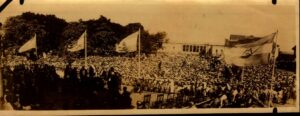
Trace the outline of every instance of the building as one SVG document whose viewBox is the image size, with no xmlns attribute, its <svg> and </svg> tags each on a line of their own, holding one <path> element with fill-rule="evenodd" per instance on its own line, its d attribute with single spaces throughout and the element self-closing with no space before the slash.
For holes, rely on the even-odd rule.
<svg viewBox="0 0 300 116">
<path fill-rule="evenodd" d="M 157 52 L 159 52 L 171 54 L 197 54 L 197 55 L 202 53 L 206 53 L 210 52 L 210 48 L 211 50 L 211 54 L 219 54 L 221 50 L 224 50 L 224 45 L 217 45 L 203 44 L 199 44 L 183 43 L 164 43 L 163 46 L 164 47 Z"/>
<path fill-rule="evenodd" d="M 296 46 L 295 46 L 292 48 L 293 52 L 281 51 L 280 51 L 278 56 L 276 60 L 277 68 L 286 70 L 295 72 L 296 70 Z"/>
</svg>

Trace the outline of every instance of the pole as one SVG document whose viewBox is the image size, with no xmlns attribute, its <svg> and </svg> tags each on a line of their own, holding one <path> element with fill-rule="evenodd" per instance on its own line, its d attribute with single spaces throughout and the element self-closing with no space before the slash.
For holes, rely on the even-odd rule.
<svg viewBox="0 0 300 116">
<path fill-rule="evenodd" d="M 271 84 L 271 88 L 270 88 L 272 92 L 273 90 L 273 84 L 275 77 L 274 78 L 275 69 L 276 61 L 275 56 L 277 45 L 276 46 L 277 42 L 278 30 L 277 31 L 275 37 L 275 48 L 272 49 L 274 49 L 274 53 L 272 50 L 273 65 L 272 63 L 272 75 L 271 79 L 272 77 Z M 271 107 L 271 101 L 272 103 L 271 97 L 272 99 L 271 94 L 273 93 L 270 93 L 269 103 L 269 107 Z"/>
<path fill-rule="evenodd" d="M 35 43 L 36 41 L 35 46 L 36 44 L 35 48 L 36 47 L 35 49 L 36 57 L 38 59 L 37 44 L 37 39 L 36 34 L 35 32 L 34 39 L 36 39 Z"/>
<path fill-rule="evenodd" d="M 84 40 L 85 54 L 85 68 L 87 68 L 87 32 L 85 30 L 84 35 Z"/>
<path fill-rule="evenodd" d="M 141 66 L 140 68 L 140 58 L 141 44 L 141 38 L 140 40 L 141 32 L 139 27 L 139 32 L 138 39 L 139 43 L 138 44 L 138 78 L 142 77 L 141 76 L 141 75 L 140 72 L 141 74 L 140 70 Z"/>
<path fill-rule="evenodd" d="M 37 46 L 35 50 L 36 54 L 36 58 L 38 59 L 38 57 Z"/>
<path fill-rule="evenodd" d="M 241 74 L 242 72 L 241 77 L 241 83 L 243 83 L 244 77 L 244 66 L 243 66 L 242 70 Z"/>
<path fill-rule="evenodd" d="M 188 62 L 188 78 L 192 78 L 190 72 L 190 71 L 191 67 L 190 69 L 191 62 Z"/>
</svg>

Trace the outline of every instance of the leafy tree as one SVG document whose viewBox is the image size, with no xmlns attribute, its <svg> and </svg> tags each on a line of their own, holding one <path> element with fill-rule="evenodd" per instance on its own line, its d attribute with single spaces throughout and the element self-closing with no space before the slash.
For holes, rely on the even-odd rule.
<svg viewBox="0 0 300 116">
<path fill-rule="evenodd" d="M 152 53 L 156 53 L 158 49 L 162 48 L 162 45 L 166 36 L 166 33 L 164 32 L 159 32 L 155 34 L 149 34 L 149 32 L 147 31 L 143 31 L 141 38 L 141 40 L 142 46 L 141 44 L 142 49 L 141 49 L 143 53 L 149 54 Z"/>
<path fill-rule="evenodd" d="M 148 54 L 151 53 L 155 53 L 158 49 L 162 47 L 162 43 L 165 41 L 166 33 L 164 32 L 159 32 L 155 34 L 151 34 L 147 31 L 143 29 L 145 28 L 139 23 L 131 23 L 125 26 L 112 22 L 107 18 L 101 15 L 98 19 L 93 19 L 86 21 L 80 20 L 76 22 L 71 22 L 67 23 L 65 20 L 57 18 L 53 15 L 49 15 L 35 14 L 30 12 L 26 12 L 21 15 L 11 17 L 6 21 L 5 28 L 6 32 L 5 37 L 5 44 L 4 48 L 18 48 L 31 38 L 36 32 L 37 37 L 38 53 L 52 51 L 54 54 L 71 56 L 71 58 L 74 54 L 78 56 L 83 56 L 83 51 L 72 53 L 67 52 L 68 47 L 77 40 L 86 29 L 87 33 L 87 41 L 88 55 L 111 55 L 115 54 L 115 44 L 119 42 L 127 36 L 141 29 L 141 52 Z"/>
<path fill-rule="evenodd" d="M 70 55 L 70 53 L 66 50 L 71 47 L 72 44 L 78 40 L 78 39 L 86 29 L 86 27 L 84 23 L 82 22 L 70 22 L 64 29 L 62 33 L 62 40 L 60 44 L 60 50 L 59 50 L 61 54 L 59 55 Z"/>
<path fill-rule="evenodd" d="M 8 18 L 4 27 L 6 31 L 5 36 L 5 44 L 4 48 L 7 48 L 16 46 L 20 46 L 22 45 L 32 37 L 33 37 L 36 32 L 37 38 L 38 53 L 44 52 L 47 52 L 51 50 L 57 50 L 62 40 L 61 39 L 61 33 L 62 33 L 65 26 L 67 26 L 67 22 L 65 20 L 57 18 L 57 17 L 53 15 L 49 15 L 35 14 L 30 12 L 26 12 L 21 15 L 16 16 Z"/>
</svg>

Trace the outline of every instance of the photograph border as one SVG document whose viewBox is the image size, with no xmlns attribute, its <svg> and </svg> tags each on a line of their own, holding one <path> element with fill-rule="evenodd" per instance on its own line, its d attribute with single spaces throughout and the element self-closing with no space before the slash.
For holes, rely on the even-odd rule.
<svg viewBox="0 0 300 116">
<path fill-rule="evenodd" d="M 58 115 L 56 114 L 65 115 L 89 115 L 93 114 L 110 115 L 118 115 L 139 114 L 209 114 L 214 113 L 218 114 L 237 113 L 272 113 L 274 109 L 275 108 L 200 108 L 198 109 L 131 109 L 127 110 L 127 109 L 118 110 L 114 109 L 110 110 L 52 110 L 30 111 L 0 111 L 0 114 L 7 115 Z M 300 59 L 299 57 L 300 53 L 299 48 L 300 41 L 299 40 L 299 10 L 300 4 L 298 0 L 297 1 L 298 5 L 295 5 L 295 11 L 296 23 L 295 27 L 296 31 L 295 30 L 296 40 L 296 72 L 296 82 L 297 82 L 296 86 L 297 90 L 296 92 L 297 96 L 296 101 L 296 107 L 277 107 L 279 113 L 298 112 L 299 112 L 299 107 L 300 103 L 299 101 L 300 97 L 299 93 L 300 89 L 299 84 L 300 86 L 299 76 L 300 78 L 299 71 L 299 63 Z M 272 0 L 267 0 L 270 1 Z M 26 5 L 26 0 L 25 3 Z"/>
</svg>

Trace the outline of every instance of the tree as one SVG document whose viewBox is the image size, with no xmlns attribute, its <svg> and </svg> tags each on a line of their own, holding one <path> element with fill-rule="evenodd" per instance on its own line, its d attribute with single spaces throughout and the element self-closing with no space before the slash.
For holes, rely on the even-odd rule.
<svg viewBox="0 0 300 116">
<path fill-rule="evenodd" d="M 149 54 L 152 53 L 156 53 L 158 49 L 162 48 L 162 45 L 167 34 L 164 32 L 159 32 L 155 34 L 149 34 L 149 32 L 147 31 L 143 31 L 141 36 L 141 40 L 142 46 L 141 44 L 142 49 L 141 49 L 143 53 Z"/>
<path fill-rule="evenodd" d="M 62 33 L 62 39 L 60 45 L 60 50 L 59 50 L 62 56 L 63 55 L 69 55 L 69 52 L 66 50 L 71 47 L 72 44 L 78 40 L 78 39 L 86 29 L 86 27 L 84 23 L 85 22 L 70 22 L 64 29 Z"/>
<path fill-rule="evenodd" d="M 53 15 L 49 15 L 35 14 L 30 12 L 26 12 L 21 15 L 16 16 L 8 18 L 6 21 L 5 27 L 4 27 L 6 31 L 5 36 L 5 41 L 4 39 L 5 44 L 4 48 L 6 48 L 18 46 L 18 47 L 22 45 L 32 37 L 36 33 L 37 37 L 37 41 L 38 53 L 47 52 L 51 50 L 56 50 L 59 48 L 61 41 L 61 34 L 63 30 L 67 24 L 65 20 L 57 18 L 57 17 Z"/>
<path fill-rule="evenodd" d="M 90 20 L 86 22 L 87 27 L 88 41 L 88 52 L 90 52 L 90 54 L 98 54 L 102 55 L 106 53 L 107 52 L 112 52 L 113 50 L 113 46 L 116 42 L 118 38 L 118 34 L 123 32 L 122 26 L 118 24 L 112 23 L 111 24 L 110 20 L 105 17 L 101 15 L 97 20 Z M 95 52 L 90 50 L 94 50 L 92 49 L 96 49 Z"/>
<path fill-rule="evenodd" d="M 76 41 L 85 30 L 87 31 L 87 49 L 88 55 L 103 55 L 107 54 L 111 55 L 115 54 L 115 45 L 127 36 L 141 29 L 141 52 L 147 54 L 151 53 L 155 53 L 162 45 L 166 36 L 166 32 L 159 32 L 155 34 L 151 34 L 147 31 L 143 29 L 145 28 L 139 23 L 131 23 L 125 26 L 112 22 L 107 18 L 101 15 L 98 19 L 93 19 L 86 21 L 80 19 L 76 22 L 71 22 L 67 23 L 64 19 L 60 19 L 53 15 L 49 15 L 35 14 L 30 12 L 26 12 L 21 15 L 10 17 L 6 22 L 5 26 L 6 34 L 5 44 L 4 48 L 18 48 L 31 38 L 36 32 L 37 36 L 37 45 L 39 53 L 53 51 L 52 53 L 60 55 L 72 55 L 67 52 L 68 47 L 75 41 Z M 75 55 L 83 56 L 83 51 L 79 52 L 76 52 Z"/>
</svg>

